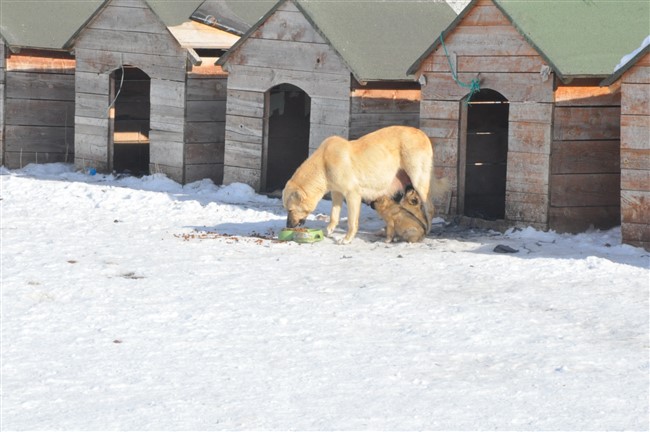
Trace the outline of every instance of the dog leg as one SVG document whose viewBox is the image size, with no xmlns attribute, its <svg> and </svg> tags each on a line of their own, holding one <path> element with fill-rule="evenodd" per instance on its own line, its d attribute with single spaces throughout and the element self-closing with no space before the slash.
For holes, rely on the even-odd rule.
<svg viewBox="0 0 650 432">
<path fill-rule="evenodd" d="M 343 202 L 343 195 L 338 192 L 331 192 L 332 205 L 330 217 L 330 221 L 326 229 L 326 235 L 330 236 L 339 223 L 342 204 Z"/>
<path fill-rule="evenodd" d="M 355 193 L 352 193 L 345 197 L 348 211 L 348 228 L 347 233 L 344 238 L 339 242 L 342 244 L 349 244 L 355 236 L 358 230 L 358 226 L 360 213 L 361 203 L 361 196 Z"/>
<path fill-rule="evenodd" d="M 390 243 L 393 241 L 395 233 L 395 224 L 393 220 L 391 220 L 387 222 L 386 231 L 386 236 L 385 241 L 386 243 Z"/>
</svg>

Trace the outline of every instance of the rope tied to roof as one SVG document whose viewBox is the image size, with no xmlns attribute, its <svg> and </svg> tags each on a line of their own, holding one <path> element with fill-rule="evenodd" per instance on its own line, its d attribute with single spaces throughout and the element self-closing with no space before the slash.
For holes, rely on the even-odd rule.
<svg viewBox="0 0 650 432">
<path fill-rule="evenodd" d="M 446 47 L 444 42 L 443 33 L 441 31 L 440 38 L 441 44 L 443 48 L 448 61 L 451 73 L 454 80 L 459 86 L 469 89 L 469 94 L 464 103 L 468 104 L 474 94 L 480 91 L 480 83 L 478 78 L 473 78 L 469 84 L 459 80 L 457 74 L 452 65 L 452 63 Z"/>
</svg>

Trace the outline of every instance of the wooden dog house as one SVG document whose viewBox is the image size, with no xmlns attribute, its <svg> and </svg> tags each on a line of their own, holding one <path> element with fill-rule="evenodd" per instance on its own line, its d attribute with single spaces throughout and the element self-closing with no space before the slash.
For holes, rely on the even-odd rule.
<svg viewBox="0 0 650 432">
<path fill-rule="evenodd" d="M 620 125 L 621 130 L 620 149 L 621 181 L 621 225 L 623 242 L 650 250 L 650 45 L 646 45 L 619 67 L 602 85 L 613 86 L 616 91 L 620 91 L 622 99 Z"/>
<path fill-rule="evenodd" d="M 419 126 L 419 84 L 406 74 L 406 69 L 428 45 L 432 37 L 446 27 L 457 15 L 445 2 L 314 2 L 295 0 L 281 0 L 238 41 L 218 62 L 229 73 L 224 164 L 224 183 L 244 182 L 261 191 L 272 192 L 281 189 L 300 163 L 329 136 L 337 135 L 353 139 L 384 126 L 395 124 Z"/>
<path fill-rule="evenodd" d="M 435 37 L 430 46 L 410 68 L 422 84 L 420 127 L 428 134 L 434 144 L 437 175 L 449 178 L 453 187 L 452 195 L 436 203 L 440 212 L 468 223 L 501 228 L 520 225 L 560 231 L 578 232 L 590 228 L 608 228 L 620 224 L 620 94 L 598 84 L 611 72 L 623 53 L 630 52 L 647 28 L 650 5 L 636 2 L 514 2 L 495 0 L 473 0 L 449 27 Z M 481 90 L 471 95 L 472 84 Z"/>
<path fill-rule="evenodd" d="M 76 64 L 75 163 L 80 168 L 92 167 L 100 171 L 127 171 L 139 174 L 161 172 L 182 183 L 209 178 L 220 184 L 222 178 L 226 87 L 226 75 L 212 64 L 217 60 L 212 53 L 228 48 L 237 40 L 236 36 L 187 20 L 202 1 L 171 2 L 135 0 L 106 0 L 66 46 L 75 53 Z"/>
<path fill-rule="evenodd" d="M 75 103 L 74 76 L 74 59 L 64 48 L 64 44 L 97 6 L 91 2 L 77 2 L 74 6 L 49 2 L 3 2 L 1 8 L 0 33 L 0 163 L 10 168 L 20 168 L 30 163 L 72 162 L 74 157 L 74 107 Z"/>
</svg>

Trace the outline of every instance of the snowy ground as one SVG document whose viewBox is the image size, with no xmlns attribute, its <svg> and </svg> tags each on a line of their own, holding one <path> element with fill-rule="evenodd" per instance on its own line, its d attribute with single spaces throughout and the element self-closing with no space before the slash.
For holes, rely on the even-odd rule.
<svg viewBox="0 0 650 432">
<path fill-rule="evenodd" d="M 620 243 L 619 229 L 571 236 L 532 230 L 484 233 L 448 227 L 418 244 L 385 244 L 373 233 L 383 225 L 370 208 L 363 209 L 360 236 L 344 247 L 329 239 L 313 244 L 281 243 L 271 239 L 283 226 L 286 216 L 279 200 L 258 195 L 242 184 L 219 187 L 205 181 L 183 187 L 160 175 L 138 179 L 76 173 L 70 165 L 55 164 L 0 171 L 2 215 L 2 430 L 632 430 L 648 430 L 650 253 Z M 519 250 L 516 254 L 499 254 L 492 251 L 499 243 Z M 314 215 L 307 225 L 322 228 L 327 223 Z M 325 200 L 316 212 L 328 214 L 330 204 Z"/>
</svg>

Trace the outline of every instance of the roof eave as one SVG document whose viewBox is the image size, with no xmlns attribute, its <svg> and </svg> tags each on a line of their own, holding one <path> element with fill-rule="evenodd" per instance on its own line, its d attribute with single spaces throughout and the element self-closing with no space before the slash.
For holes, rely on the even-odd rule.
<svg viewBox="0 0 650 432">
<path fill-rule="evenodd" d="M 270 10 L 266 12 L 264 16 L 259 19 L 254 25 L 249 28 L 247 32 L 243 34 L 237 42 L 225 53 L 214 63 L 225 68 L 227 66 L 227 62 L 232 53 L 234 53 L 252 34 L 258 30 L 261 26 L 271 15 L 277 11 L 281 4 L 287 1 L 293 1 L 291 0 L 279 0 Z"/>
<path fill-rule="evenodd" d="M 470 11 L 478 0 L 471 0 L 466 6 L 449 25 L 446 29 L 442 31 L 440 37 L 436 38 L 427 50 L 411 65 L 407 71 L 407 75 L 415 75 L 420 68 L 421 64 L 428 56 L 434 52 L 441 42 L 441 36 L 444 40 L 448 34 L 452 32 Z"/>
<path fill-rule="evenodd" d="M 644 56 L 650 52 L 650 45 L 646 45 L 642 50 L 633 57 L 630 60 L 601 82 L 600 86 L 607 86 L 611 85 L 621 78 L 624 73 L 626 72 L 634 65 Z"/>
</svg>

